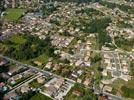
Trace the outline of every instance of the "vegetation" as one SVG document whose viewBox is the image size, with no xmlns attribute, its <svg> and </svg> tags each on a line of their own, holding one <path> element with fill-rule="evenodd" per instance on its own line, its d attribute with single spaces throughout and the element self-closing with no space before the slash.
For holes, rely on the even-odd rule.
<svg viewBox="0 0 134 100">
<path fill-rule="evenodd" d="M 98 33 L 97 38 L 98 38 L 98 42 L 100 47 L 106 43 L 106 42 L 109 43 L 111 42 L 111 38 L 110 37 L 107 33 L 105 29 L 106 29 L 106 28 L 109 24 L 111 21 L 111 19 L 106 17 L 107 18 L 103 17 L 105 18 L 96 19 L 98 18 L 91 20 L 91 22 L 86 24 L 86 27 L 83 31 L 86 33 Z"/>
<path fill-rule="evenodd" d="M 66 0 L 66 2 L 73 2 L 80 3 L 84 3 L 97 2 L 101 0 Z M 58 0 L 56 1 L 65 2 L 64 0 L 63 0 Z"/>
<path fill-rule="evenodd" d="M 130 70 L 131 72 L 130 73 L 133 77 L 134 75 L 134 59 L 133 61 L 131 61 L 130 66 Z"/>
<path fill-rule="evenodd" d="M 44 16 L 48 16 L 49 15 L 55 11 L 56 11 L 58 6 L 53 6 L 55 5 L 51 3 L 51 4 L 44 5 L 42 9 L 43 10 L 43 14 Z"/>
<path fill-rule="evenodd" d="M 126 85 L 128 88 L 133 88 L 134 90 L 134 80 L 132 79 L 133 80 L 129 80 Z"/>
<path fill-rule="evenodd" d="M 45 53 L 43 54 L 38 57 L 33 60 L 35 60 L 45 63 L 49 62 L 48 61 L 48 57 Z"/>
<path fill-rule="evenodd" d="M 64 99 L 67 100 L 98 100 L 96 95 L 93 94 L 92 91 L 87 88 L 85 88 L 79 84 L 76 83 L 74 86 L 67 95 Z M 77 96 L 72 93 L 75 89 L 76 90 L 80 91 L 81 95 L 82 96 Z"/>
<path fill-rule="evenodd" d="M 4 73 L 5 71 L 5 73 L 9 71 L 9 66 L 7 65 L 3 65 L 5 66 L 0 66 L 0 82 L 6 82 L 8 80 L 2 77 L 2 73 Z M 5 93 L 4 92 L 0 90 L 0 100 L 4 100 L 3 99 Z M 1 58 L 0 57 L 0 59 L 1 59 Z"/>
<path fill-rule="evenodd" d="M 103 18 L 98 19 L 96 18 L 90 21 L 92 22 L 88 23 L 87 23 L 86 27 L 83 31 L 87 33 L 98 33 L 106 29 L 106 28 L 109 24 L 111 21 L 111 19 L 106 17 L 105 19 L 105 17 Z"/>
<path fill-rule="evenodd" d="M 96 15 L 103 15 L 103 13 L 92 8 L 85 8 L 87 9 L 78 10 L 77 9 L 76 14 L 82 13 L 82 14 L 86 13 L 89 17 Z"/>
<path fill-rule="evenodd" d="M 48 97 L 42 94 L 38 93 L 37 94 L 30 98 L 29 100 L 53 100 Z"/>
<path fill-rule="evenodd" d="M 4 66 L 0 66 L 0 73 L 4 72 L 8 72 L 9 68 L 10 67 L 6 65 Z M 1 80 L 0 79 L 0 81 L 1 81 Z"/>
<path fill-rule="evenodd" d="M 115 37 L 115 42 L 117 46 L 125 50 L 130 51 L 131 51 L 131 50 L 134 45 L 133 46 L 134 40 L 134 39 L 128 39 L 130 40 L 123 38 L 125 37 Z"/>
<path fill-rule="evenodd" d="M 127 5 L 123 4 L 120 5 L 120 4 L 113 3 L 105 1 L 103 1 L 101 0 L 100 3 L 101 4 L 108 7 L 113 9 L 117 7 L 121 10 L 128 13 L 132 14 L 134 11 L 134 7 L 131 7 Z"/>
<path fill-rule="evenodd" d="M 127 98 L 133 98 L 134 100 L 134 95 L 133 97 L 134 91 L 134 80 L 130 80 L 127 82 L 121 79 L 118 79 L 113 82 L 113 86 L 114 90 L 111 92 L 114 92 L 116 94 L 118 92 L 122 93 L 122 97 L 123 96 Z"/>
<path fill-rule="evenodd" d="M 30 75 L 23 77 L 15 81 L 17 82 L 14 84 L 12 84 L 8 83 L 13 87 L 18 84 L 24 81 L 25 80 L 26 80 L 32 76 L 33 75 Z"/>
<path fill-rule="evenodd" d="M 3 42 L 3 44 L 6 44 L 8 48 L 5 52 L 5 56 L 6 55 L 10 57 L 15 59 L 25 61 L 23 60 L 28 60 L 39 57 L 39 56 L 43 54 L 46 55 L 46 60 L 49 56 L 50 57 L 54 56 L 55 58 L 54 52 L 54 48 L 51 44 L 51 42 L 49 36 L 44 40 L 40 40 L 38 37 L 29 35 L 25 35 L 21 34 L 21 36 L 18 32 L 19 35 L 15 35 L 10 38 L 10 39 Z"/>
<path fill-rule="evenodd" d="M 22 44 L 26 42 L 26 40 L 22 35 L 18 33 L 18 34 L 13 35 L 10 39 L 11 42 L 17 44 Z"/>
<path fill-rule="evenodd" d="M 21 94 L 20 93 L 21 97 L 20 96 L 19 100 L 28 100 L 32 97 L 37 94 L 37 91 L 29 91 L 29 92 Z"/>
<path fill-rule="evenodd" d="M 29 82 L 29 85 L 34 88 L 37 88 L 42 85 L 36 81 L 38 80 L 37 79 L 33 80 L 30 84 Z"/>
<path fill-rule="evenodd" d="M 123 22 L 125 21 L 122 21 L 118 22 L 118 27 L 121 28 L 133 28 L 133 26 L 131 24 L 127 23 Z"/>
<path fill-rule="evenodd" d="M 134 92 L 134 88 L 129 88 L 125 86 L 124 85 L 121 89 L 123 93 L 123 96 L 129 98 L 133 98 L 134 100 L 134 94 L 133 96 Z"/>
<path fill-rule="evenodd" d="M 101 61 L 101 59 L 102 59 L 100 55 L 96 55 L 92 58 L 91 59 L 91 63 L 95 64 L 96 63 L 99 61 Z"/>
<path fill-rule="evenodd" d="M 110 43 L 111 41 L 111 39 L 109 35 L 108 35 L 106 31 L 100 31 L 98 34 L 98 42 L 101 48 L 102 45 L 105 45 L 105 43 Z"/>
<path fill-rule="evenodd" d="M 23 14 L 26 10 L 24 9 L 10 8 L 6 10 L 7 14 L 3 17 L 6 19 L 10 21 L 17 21 Z"/>
</svg>

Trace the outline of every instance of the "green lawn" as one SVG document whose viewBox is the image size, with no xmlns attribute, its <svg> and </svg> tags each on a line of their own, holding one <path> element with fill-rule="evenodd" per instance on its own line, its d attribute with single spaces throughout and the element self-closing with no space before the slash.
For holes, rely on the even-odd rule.
<svg viewBox="0 0 134 100">
<path fill-rule="evenodd" d="M 13 35 L 10 39 L 10 41 L 16 44 L 22 44 L 26 42 L 26 39 L 20 34 L 17 34 Z"/>
<path fill-rule="evenodd" d="M 10 21 L 14 21 L 18 20 L 21 16 L 26 10 L 24 9 L 10 8 L 6 10 L 7 14 L 7 15 L 4 16 L 4 18 Z"/>
<path fill-rule="evenodd" d="M 134 80 L 129 80 L 126 85 L 128 87 L 134 89 Z"/>
<path fill-rule="evenodd" d="M 119 89 L 121 89 L 119 88 L 127 83 L 125 81 L 121 79 L 118 79 L 113 82 L 113 87 L 118 90 Z"/>
<path fill-rule="evenodd" d="M 35 60 L 40 61 L 44 63 L 47 63 L 48 61 L 48 56 L 44 54 L 43 54 L 38 57 L 33 60 Z"/>
<path fill-rule="evenodd" d="M 52 100 L 52 99 L 42 94 L 38 93 L 31 98 L 28 100 Z"/>
<path fill-rule="evenodd" d="M 30 87 L 37 88 L 41 86 L 41 84 L 37 82 L 37 79 L 33 80 L 30 84 L 29 82 Z"/>
<path fill-rule="evenodd" d="M 89 89 L 84 87 L 79 84 L 75 84 L 74 86 L 65 97 L 64 100 L 98 100 L 98 99 Z M 77 90 L 81 92 L 82 96 L 77 96 L 73 94 L 74 89 L 75 90 Z"/>
<path fill-rule="evenodd" d="M 31 59 L 27 61 L 23 62 L 29 64 L 32 64 L 32 65 L 37 67 L 41 69 L 43 69 L 45 63 L 46 64 L 48 61 L 48 57 L 45 53 L 33 59 Z M 39 66 L 34 65 L 33 64 L 33 63 L 30 62 L 34 62 L 32 61 L 37 61 L 42 62 L 43 65 Z"/>
</svg>

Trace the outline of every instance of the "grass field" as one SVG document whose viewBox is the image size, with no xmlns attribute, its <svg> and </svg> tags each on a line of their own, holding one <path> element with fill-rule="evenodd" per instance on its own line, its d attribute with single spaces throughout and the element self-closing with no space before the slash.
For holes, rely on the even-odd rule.
<svg viewBox="0 0 134 100">
<path fill-rule="evenodd" d="M 52 100 L 52 99 L 42 94 L 38 93 L 31 98 L 28 100 Z"/>
<path fill-rule="evenodd" d="M 30 87 L 37 88 L 41 86 L 41 84 L 37 82 L 37 79 L 33 80 L 30 84 L 29 82 Z"/>
<path fill-rule="evenodd" d="M 88 89 L 84 87 L 79 84 L 75 84 L 74 86 L 65 97 L 64 100 L 97 100 L 97 97 Z M 73 91 L 76 90 L 80 91 L 81 95 L 82 96 L 77 96 L 73 94 Z"/>
<path fill-rule="evenodd" d="M 20 9 L 10 8 L 6 10 L 7 15 L 4 16 L 4 18 L 10 21 L 17 21 L 26 10 L 24 9 Z"/>
<path fill-rule="evenodd" d="M 33 59 L 28 60 L 30 61 L 23 62 L 29 64 L 34 64 L 32 63 L 30 62 L 37 61 L 38 61 L 42 63 L 43 65 L 39 66 L 35 66 L 37 67 L 41 69 L 43 69 L 44 68 L 44 63 L 45 65 L 48 61 L 48 56 L 44 54 L 41 55 Z M 32 65 L 34 66 L 36 65 Z"/>
<path fill-rule="evenodd" d="M 48 56 L 44 54 L 43 54 L 38 57 L 33 60 L 35 60 L 40 61 L 46 64 L 48 61 Z"/>
<path fill-rule="evenodd" d="M 118 79 L 113 82 L 113 87 L 118 90 L 119 88 L 120 90 L 120 86 L 121 87 L 127 83 L 125 81 L 121 79 Z"/>
<path fill-rule="evenodd" d="M 129 80 L 126 85 L 128 87 L 134 89 L 134 80 Z"/>
<path fill-rule="evenodd" d="M 26 42 L 26 40 L 23 36 L 19 34 L 16 34 L 14 35 L 10 38 L 11 42 L 15 43 L 16 44 L 22 44 Z"/>
</svg>

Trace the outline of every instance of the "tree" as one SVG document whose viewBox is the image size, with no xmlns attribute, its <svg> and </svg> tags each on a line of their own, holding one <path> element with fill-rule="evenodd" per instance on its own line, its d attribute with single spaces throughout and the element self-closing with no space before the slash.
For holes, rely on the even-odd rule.
<svg viewBox="0 0 134 100">
<path fill-rule="evenodd" d="M 102 59 L 99 55 L 95 55 L 95 57 L 91 58 L 91 62 L 94 63 L 96 63 Z"/>
<path fill-rule="evenodd" d="M 122 89 L 123 95 L 123 96 L 129 98 L 133 98 L 134 100 L 134 94 L 133 96 L 134 92 L 134 89 L 130 88 L 129 88 L 126 86 L 122 86 L 121 91 Z"/>
<path fill-rule="evenodd" d="M 133 77 L 134 75 L 134 61 L 133 59 L 130 63 L 130 73 Z"/>
</svg>

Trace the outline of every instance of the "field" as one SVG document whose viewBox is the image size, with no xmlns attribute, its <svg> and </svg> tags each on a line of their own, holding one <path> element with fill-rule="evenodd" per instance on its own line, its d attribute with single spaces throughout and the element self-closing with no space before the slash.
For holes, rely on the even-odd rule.
<svg viewBox="0 0 134 100">
<path fill-rule="evenodd" d="M 31 98 L 28 100 L 53 100 L 48 97 L 42 94 L 38 93 Z"/>
<path fill-rule="evenodd" d="M 26 10 L 24 9 L 20 9 L 10 8 L 6 10 L 6 14 L 7 13 L 4 17 L 6 19 L 10 21 L 17 21 L 23 14 Z"/>
<path fill-rule="evenodd" d="M 120 79 L 116 80 L 113 82 L 113 87 L 117 90 L 119 90 L 122 86 L 126 84 L 126 82 L 124 80 Z"/>
<path fill-rule="evenodd" d="M 44 54 L 43 54 L 38 57 L 33 60 L 35 60 L 40 61 L 46 64 L 48 61 L 48 56 Z"/>
<path fill-rule="evenodd" d="M 26 42 L 26 39 L 20 34 L 17 34 L 13 35 L 10 39 L 10 41 L 16 44 L 22 44 Z"/>
<path fill-rule="evenodd" d="M 64 99 L 65 100 L 97 100 L 97 97 L 88 89 L 84 87 L 79 84 L 75 84 L 74 86 L 69 92 Z M 80 91 L 81 95 L 79 96 L 74 95 L 73 92 L 75 90 L 76 90 Z"/>
<path fill-rule="evenodd" d="M 41 86 L 41 84 L 37 82 L 37 79 L 33 80 L 30 84 L 29 82 L 30 87 L 37 88 Z"/>
</svg>

